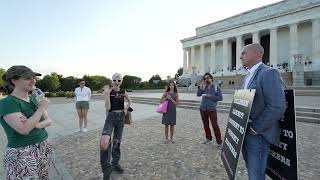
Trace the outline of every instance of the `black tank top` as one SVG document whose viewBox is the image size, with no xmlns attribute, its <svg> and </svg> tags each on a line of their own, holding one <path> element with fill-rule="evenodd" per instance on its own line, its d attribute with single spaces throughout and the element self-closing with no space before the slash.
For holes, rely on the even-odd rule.
<svg viewBox="0 0 320 180">
<path fill-rule="evenodd" d="M 124 98 L 125 90 L 116 91 L 112 89 L 110 93 L 110 100 L 111 106 L 109 112 L 117 110 L 123 110 L 124 108 Z"/>
</svg>

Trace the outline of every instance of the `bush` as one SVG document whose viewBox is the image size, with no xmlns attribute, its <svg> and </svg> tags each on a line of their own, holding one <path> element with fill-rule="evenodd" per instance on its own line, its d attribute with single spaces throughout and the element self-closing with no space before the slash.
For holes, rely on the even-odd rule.
<svg viewBox="0 0 320 180">
<path fill-rule="evenodd" d="M 66 92 L 66 98 L 71 98 L 75 97 L 75 96 L 74 92 Z"/>
<path fill-rule="evenodd" d="M 56 93 L 56 97 L 66 97 L 66 92 L 62 91 L 60 91 Z"/>
<path fill-rule="evenodd" d="M 47 97 L 63 97 L 72 98 L 76 95 L 73 94 L 75 93 L 70 91 L 64 92 L 65 91 L 61 91 L 57 92 L 46 92 L 45 95 Z"/>
<path fill-rule="evenodd" d="M 46 92 L 45 95 L 47 97 L 56 97 L 56 93 L 50 92 Z"/>
</svg>

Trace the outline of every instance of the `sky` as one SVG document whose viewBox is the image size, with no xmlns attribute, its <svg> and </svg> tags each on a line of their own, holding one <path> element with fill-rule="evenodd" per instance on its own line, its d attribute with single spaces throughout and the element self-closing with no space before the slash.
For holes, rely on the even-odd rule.
<svg viewBox="0 0 320 180">
<path fill-rule="evenodd" d="M 13 65 L 24 65 L 44 75 L 54 72 L 61 74 L 65 77 L 70 76 L 81 77 L 85 75 L 102 75 L 110 78 L 114 72 L 118 72 L 124 75 L 131 75 L 140 77 L 145 81 L 150 79 L 152 75 L 158 74 L 164 79 L 168 76 L 173 77 L 179 68 L 183 66 L 183 52 L 180 40 L 196 35 L 195 28 L 259 7 L 277 2 L 278 0 L 187 0 L 56 0 L 0 0 L 0 67 L 6 69 Z"/>
</svg>

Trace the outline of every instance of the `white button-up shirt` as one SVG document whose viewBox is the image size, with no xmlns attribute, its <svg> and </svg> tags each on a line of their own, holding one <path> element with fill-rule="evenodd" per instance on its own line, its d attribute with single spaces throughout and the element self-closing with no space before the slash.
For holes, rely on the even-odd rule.
<svg viewBox="0 0 320 180">
<path fill-rule="evenodd" d="M 248 69 L 247 73 L 248 73 L 245 80 L 244 89 L 248 89 L 248 85 L 250 81 L 253 76 L 254 73 L 262 63 L 263 62 L 258 62 L 260 63 L 255 64 L 252 68 Z"/>
<path fill-rule="evenodd" d="M 77 101 L 89 101 L 91 97 L 91 89 L 85 86 L 86 87 L 80 88 L 82 87 L 77 87 L 74 92 L 75 92 L 76 100 Z"/>
</svg>

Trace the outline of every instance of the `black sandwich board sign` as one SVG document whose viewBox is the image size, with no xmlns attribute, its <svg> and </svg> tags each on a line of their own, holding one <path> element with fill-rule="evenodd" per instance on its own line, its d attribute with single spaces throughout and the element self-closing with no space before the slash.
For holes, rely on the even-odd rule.
<svg viewBox="0 0 320 180">
<path fill-rule="evenodd" d="M 282 119 L 280 121 L 280 130 L 281 128 L 280 137 L 280 143 L 277 145 L 270 145 L 270 148 L 266 173 L 270 177 L 275 180 L 297 180 L 298 178 L 297 172 L 298 172 L 297 162 L 296 139 L 296 122 L 295 109 L 294 94 L 294 90 L 285 90 L 286 101 L 287 103 L 287 108 Z"/>
<path fill-rule="evenodd" d="M 235 92 L 228 119 L 228 122 L 222 149 L 221 158 L 228 175 L 229 179 L 234 180 L 236 176 L 237 168 L 239 157 L 241 151 L 244 138 L 251 109 L 255 93 L 254 89 L 252 90 L 242 89 L 240 90 L 236 90 Z"/>
</svg>

